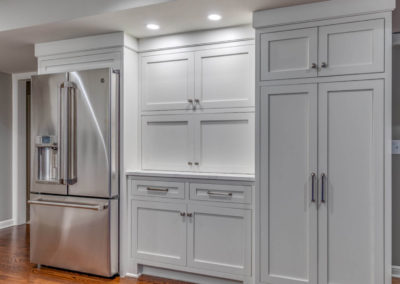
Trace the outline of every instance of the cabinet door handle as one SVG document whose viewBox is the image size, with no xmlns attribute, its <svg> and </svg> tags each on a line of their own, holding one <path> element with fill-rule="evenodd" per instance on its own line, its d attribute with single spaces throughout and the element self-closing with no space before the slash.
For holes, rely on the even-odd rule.
<svg viewBox="0 0 400 284">
<path fill-rule="evenodd" d="M 200 100 L 199 99 L 195 99 L 194 101 L 196 104 L 200 104 Z"/>
<path fill-rule="evenodd" d="M 170 191 L 169 190 L 168 188 L 159 188 L 147 187 L 147 190 L 150 191 L 166 192 Z"/>
<path fill-rule="evenodd" d="M 321 202 L 324 203 L 326 202 L 326 198 L 325 194 L 326 195 L 325 191 L 326 183 L 325 185 L 326 181 L 326 175 L 327 174 L 323 173 L 321 175 Z"/>
<path fill-rule="evenodd" d="M 327 68 L 328 66 L 326 62 L 322 62 L 321 64 L 321 68 Z"/>
<path fill-rule="evenodd" d="M 199 164 L 199 162 L 195 162 L 194 165 L 198 166 Z"/>
<path fill-rule="evenodd" d="M 190 166 L 194 164 L 192 162 L 188 162 L 189 167 Z"/>
<path fill-rule="evenodd" d="M 185 215 L 186 217 L 186 213 L 184 212 L 180 212 L 180 216 L 184 217 Z"/>
<path fill-rule="evenodd" d="M 315 179 L 316 175 L 317 174 L 313 173 L 311 175 L 311 188 L 312 192 L 311 201 L 313 202 L 317 201 L 315 199 Z"/>
<path fill-rule="evenodd" d="M 187 102 L 193 104 L 193 100 L 191 99 L 186 100 L 189 101 Z"/>
<path fill-rule="evenodd" d="M 317 69 L 318 67 L 316 63 L 312 63 L 311 68 L 313 69 Z"/>
<path fill-rule="evenodd" d="M 194 215 L 191 213 L 187 213 L 187 215 L 186 213 L 187 217 L 192 217 Z"/>
<path fill-rule="evenodd" d="M 211 196 L 229 197 L 232 197 L 233 193 L 231 192 L 223 193 L 225 192 L 220 192 L 208 191 L 207 194 Z"/>
</svg>

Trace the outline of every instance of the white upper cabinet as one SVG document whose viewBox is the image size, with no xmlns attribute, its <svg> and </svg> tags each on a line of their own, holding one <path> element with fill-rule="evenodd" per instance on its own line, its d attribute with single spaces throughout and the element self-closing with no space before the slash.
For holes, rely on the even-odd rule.
<svg viewBox="0 0 400 284">
<path fill-rule="evenodd" d="M 318 60 L 317 55 L 317 42 L 318 28 L 308 28 L 306 29 L 302 29 L 280 32 L 266 33 L 261 35 L 261 80 L 287 79 L 292 78 L 313 77 L 317 76 L 317 64 Z"/>
<path fill-rule="evenodd" d="M 193 105 L 189 102 L 194 100 L 194 64 L 193 53 L 179 53 L 177 54 L 171 54 L 142 57 L 142 66 L 141 70 L 142 82 L 141 88 L 142 110 L 174 110 L 191 109 Z"/>
<path fill-rule="evenodd" d="M 164 116 L 146 116 L 142 117 L 142 168 L 145 170 L 168 170 L 187 171 L 192 169 L 192 166 L 188 163 L 193 160 L 193 133 L 194 128 L 191 123 L 193 119 L 189 116 L 181 115 L 166 115 Z"/>
<path fill-rule="evenodd" d="M 254 106 L 254 46 L 242 46 L 195 52 L 195 72 L 196 76 L 195 85 L 195 90 L 196 108 L 216 108 L 239 107 L 245 107 Z"/>
<path fill-rule="evenodd" d="M 196 169 L 202 172 L 246 173 L 254 173 L 254 133 L 255 129 L 254 120 L 254 113 L 232 113 L 230 114 L 207 114 L 196 116 L 195 121 L 195 157 Z"/>
<path fill-rule="evenodd" d="M 384 20 L 380 19 L 367 21 L 333 25 L 320 27 L 319 32 L 319 61 L 321 69 L 318 75 L 322 76 L 341 75 L 350 74 L 365 73 L 384 72 Z"/>
<path fill-rule="evenodd" d="M 311 77 L 384 72 L 384 20 L 381 19 L 338 24 L 286 31 L 266 33 L 260 35 L 260 80 L 267 80 L 303 78 Z"/>
</svg>

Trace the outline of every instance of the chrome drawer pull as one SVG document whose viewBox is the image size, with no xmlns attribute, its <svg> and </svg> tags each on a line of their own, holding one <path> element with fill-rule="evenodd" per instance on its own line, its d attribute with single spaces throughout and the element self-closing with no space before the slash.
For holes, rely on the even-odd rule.
<svg viewBox="0 0 400 284">
<path fill-rule="evenodd" d="M 207 191 L 208 195 L 213 196 L 228 197 L 232 197 L 233 193 L 232 192 L 226 193 L 218 192 L 208 191 L 208 193 Z"/>
<path fill-rule="evenodd" d="M 313 202 L 317 201 L 315 199 L 315 180 L 316 174 L 314 173 L 311 174 L 312 184 L 312 194 L 311 201 Z"/>
<path fill-rule="evenodd" d="M 84 209 L 100 211 L 108 208 L 108 204 L 97 204 L 81 203 L 77 202 L 77 203 L 65 201 L 61 201 L 49 200 L 39 199 L 37 200 L 29 200 L 28 203 L 34 205 L 54 206 L 57 207 L 66 207 L 71 208 Z"/>
<path fill-rule="evenodd" d="M 150 191 L 164 192 L 168 192 L 170 190 L 167 188 L 157 188 L 147 187 L 147 190 Z"/>
</svg>

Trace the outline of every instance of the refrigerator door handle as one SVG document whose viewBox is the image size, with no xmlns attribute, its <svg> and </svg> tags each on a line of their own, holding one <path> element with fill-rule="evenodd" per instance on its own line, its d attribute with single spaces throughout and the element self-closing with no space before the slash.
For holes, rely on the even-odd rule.
<svg viewBox="0 0 400 284">
<path fill-rule="evenodd" d="M 37 205 L 51 206 L 60 207 L 64 207 L 82 209 L 100 211 L 104 210 L 108 208 L 108 204 L 99 204 L 83 203 L 79 203 L 64 201 L 59 201 L 42 199 L 38 199 L 36 200 L 30 200 L 29 199 L 28 204 Z"/>
<path fill-rule="evenodd" d="M 76 87 L 74 83 L 67 81 L 61 84 L 61 105 L 60 109 L 61 117 L 60 121 L 61 133 L 61 170 L 62 179 L 64 184 L 69 185 L 75 184 L 77 181 L 76 152 Z"/>
</svg>

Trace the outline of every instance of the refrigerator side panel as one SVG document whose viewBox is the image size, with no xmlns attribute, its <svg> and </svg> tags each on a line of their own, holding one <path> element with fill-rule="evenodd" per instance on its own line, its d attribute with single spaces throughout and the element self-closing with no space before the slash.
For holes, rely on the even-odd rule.
<svg viewBox="0 0 400 284">
<path fill-rule="evenodd" d="M 98 69 L 96 70 L 69 72 L 69 79 L 75 87 L 75 107 L 76 123 L 75 127 L 76 143 L 76 160 L 75 162 L 77 175 L 75 183 L 69 185 L 68 190 L 68 195 L 98 197 L 106 198 L 111 197 L 111 181 L 110 177 L 111 173 L 111 103 L 110 96 L 111 82 L 110 77 L 111 69 Z"/>
<path fill-rule="evenodd" d="M 40 193 L 67 194 L 67 186 L 62 184 L 61 177 L 61 146 L 60 123 L 61 84 L 66 80 L 66 73 L 60 74 L 32 76 L 31 113 L 31 135 L 30 139 L 31 147 L 31 186 L 30 191 Z"/>
</svg>

